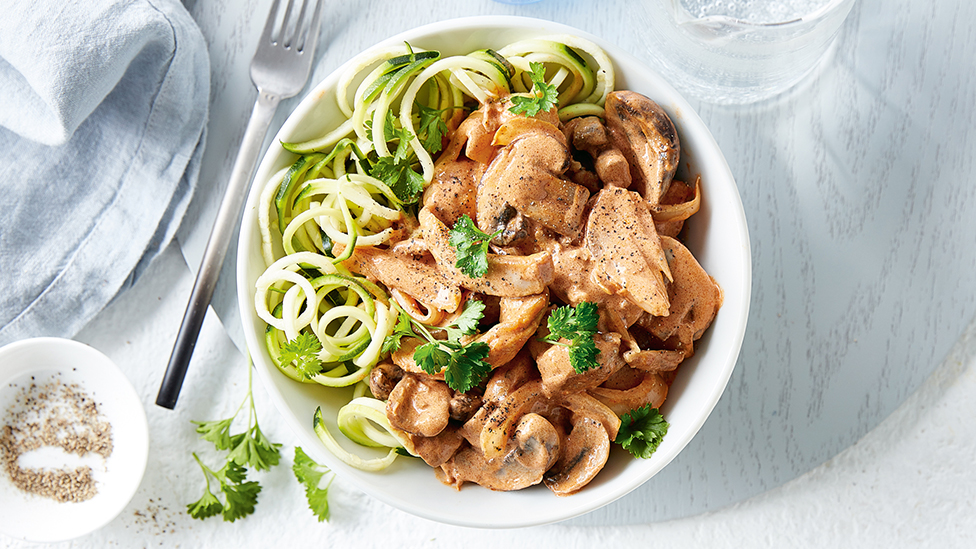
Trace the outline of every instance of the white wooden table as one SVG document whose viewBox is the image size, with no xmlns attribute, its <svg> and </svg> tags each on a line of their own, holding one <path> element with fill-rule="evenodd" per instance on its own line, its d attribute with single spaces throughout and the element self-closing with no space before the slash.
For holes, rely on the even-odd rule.
<svg viewBox="0 0 976 549">
<path fill-rule="evenodd" d="M 637 492 L 583 520 L 592 523 L 626 523 L 668 519 L 715 509 L 782 484 L 820 464 L 852 444 L 892 412 L 936 368 L 976 311 L 976 170 L 976 63 L 975 4 L 961 0 L 933 3 L 920 0 L 860 0 L 854 8 L 840 37 L 835 56 L 819 75 L 783 97 L 741 108 L 700 104 L 699 112 L 714 134 L 735 174 L 749 221 L 754 275 L 751 317 L 739 361 L 725 395 L 698 436 L 674 462 Z M 603 37 L 646 59 L 641 33 L 647 16 L 635 2 L 546 0 L 525 6 L 508 6 L 484 0 L 378 1 L 329 1 L 313 82 L 321 79 L 349 57 L 385 37 L 436 20 L 479 14 L 516 14 L 558 21 Z M 179 237 L 191 265 L 195 265 L 246 119 L 253 92 L 245 70 L 270 1 L 197 0 L 190 8 L 208 38 L 213 64 L 213 104 L 201 188 Z M 236 342 L 236 305 L 227 292 L 215 304 Z M 224 279 L 230 281 L 234 257 L 228 257 Z M 282 105 L 277 124 L 286 116 L 293 101 Z"/>
</svg>

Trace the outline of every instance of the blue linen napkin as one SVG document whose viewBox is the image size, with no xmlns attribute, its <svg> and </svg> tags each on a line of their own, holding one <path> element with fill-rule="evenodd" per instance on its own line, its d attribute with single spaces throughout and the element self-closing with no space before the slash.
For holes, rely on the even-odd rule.
<svg viewBox="0 0 976 549">
<path fill-rule="evenodd" d="M 121 290 L 131 284 L 172 238 L 196 185 L 205 134 L 210 85 L 208 50 L 201 32 L 179 0 L 36 0 L 8 3 L 0 20 L 0 285 L 0 344 L 37 335 L 72 337 Z"/>
</svg>

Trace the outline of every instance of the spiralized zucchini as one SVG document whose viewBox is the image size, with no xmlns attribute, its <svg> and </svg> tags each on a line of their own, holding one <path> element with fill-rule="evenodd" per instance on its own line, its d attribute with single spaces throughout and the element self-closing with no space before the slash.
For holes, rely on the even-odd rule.
<svg viewBox="0 0 976 549">
<path fill-rule="evenodd" d="M 369 471 L 388 467 L 396 457 L 398 448 L 410 447 L 408 436 L 389 425 L 384 402 L 371 397 L 365 378 L 381 358 L 384 339 L 394 330 L 397 310 L 387 290 L 342 266 L 358 247 L 384 247 L 410 223 L 411 205 L 432 180 L 441 142 L 431 131 L 431 112 L 449 132 L 474 108 L 510 95 L 531 93 L 531 64 L 544 64 L 546 81 L 557 89 L 559 119 L 603 114 L 603 105 L 614 84 L 613 64 L 597 45 L 575 36 L 559 35 L 520 41 L 496 50 L 482 49 L 463 55 L 442 57 L 439 52 L 417 49 L 408 44 L 370 50 L 349 62 L 336 87 L 336 108 L 346 118 L 334 128 L 308 141 L 280 144 L 295 156 L 293 163 L 269 178 L 260 197 L 258 217 L 266 269 L 256 282 L 254 309 L 266 325 L 265 342 L 272 360 L 283 374 L 298 382 L 334 387 L 353 387 L 353 399 L 339 410 L 337 421 L 341 433 L 362 446 L 391 449 L 385 457 L 366 460 L 343 449 L 325 426 L 320 408 L 314 415 L 314 429 L 325 446 L 347 464 Z M 315 339 L 320 370 L 311 374 L 299 368 L 287 347 L 301 337 Z M 395 293 L 395 302 L 407 310 L 422 309 L 410 296 Z M 425 308 L 427 316 L 441 314 Z"/>
</svg>

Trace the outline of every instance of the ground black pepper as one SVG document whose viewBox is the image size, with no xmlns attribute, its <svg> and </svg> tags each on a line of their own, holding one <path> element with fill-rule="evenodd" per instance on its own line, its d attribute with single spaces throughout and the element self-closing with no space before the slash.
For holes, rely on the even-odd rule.
<svg viewBox="0 0 976 549">
<path fill-rule="evenodd" d="M 6 412 L 0 438 L 0 462 L 14 485 L 25 492 L 50 498 L 60 502 L 79 502 L 89 500 L 97 494 L 97 484 L 90 466 L 51 468 L 24 467 L 19 462 L 20 456 L 43 447 L 59 448 L 66 453 L 83 457 L 94 454 L 106 460 L 113 452 L 112 426 L 99 412 L 97 404 L 78 383 L 64 383 L 58 375 L 42 382 L 32 378 L 30 383 L 22 387 L 16 398 Z"/>
</svg>

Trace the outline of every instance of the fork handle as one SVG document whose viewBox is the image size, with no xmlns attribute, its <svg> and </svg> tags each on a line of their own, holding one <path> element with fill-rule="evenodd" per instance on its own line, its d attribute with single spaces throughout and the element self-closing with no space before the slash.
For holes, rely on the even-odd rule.
<svg viewBox="0 0 976 549">
<path fill-rule="evenodd" d="M 205 315 L 210 303 L 234 229 L 240 216 L 264 139 L 280 100 L 278 96 L 259 91 L 248 124 L 244 133 L 231 175 L 211 231 L 189 300 L 156 401 L 157 405 L 169 409 L 175 407 L 198 337 Z"/>
</svg>

